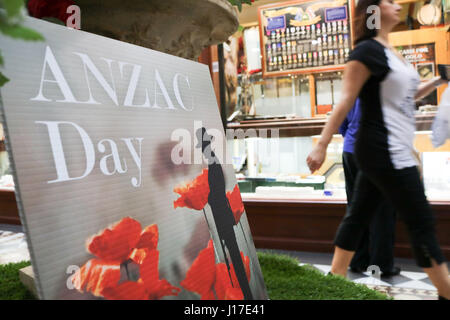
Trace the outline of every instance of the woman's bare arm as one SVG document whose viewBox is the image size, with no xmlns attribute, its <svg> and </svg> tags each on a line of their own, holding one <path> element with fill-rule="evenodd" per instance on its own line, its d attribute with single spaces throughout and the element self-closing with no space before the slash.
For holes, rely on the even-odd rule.
<svg viewBox="0 0 450 320">
<path fill-rule="evenodd" d="M 353 106 L 361 89 L 370 76 L 370 71 L 364 64 L 358 61 L 351 61 L 346 64 L 343 77 L 343 85 L 341 97 L 341 100 L 335 108 L 321 133 L 321 137 L 318 143 L 307 158 L 307 163 L 312 173 L 319 169 L 325 160 L 326 150 L 332 138 L 333 134 L 337 132 L 339 127 L 344 120 L 346 116 Z"/>
<path fill-rule="evenodd" d="M 424 97 L 430 94 L 431 93 L 439 86 L 448 82 L 444 80 L 439 76 L 433 78 L 426 82 L 420 84 L 417 91 L 415 96 L 415 100 L 419 100 Z"/>
</svg>

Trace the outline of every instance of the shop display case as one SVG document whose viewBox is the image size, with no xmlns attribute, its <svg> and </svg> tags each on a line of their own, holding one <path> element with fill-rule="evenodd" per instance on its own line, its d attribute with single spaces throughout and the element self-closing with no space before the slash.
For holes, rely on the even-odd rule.
<svg viewBox="0 0 450 320">
<path fill-rule="evenodd" d="M 332 111 L 333 107 L 339 102 L 342 82 L 342 71 L 336 71 L 305 75 L 299 74 L 264 78 L 261 72 L 256 73 L 249 76 L 250 87 L 244 93 L 242 88 L 243 80 L 243 76 L 239 74 L 238 79 L 237 102 L 236 107 L 227 114 L 228 122 L 232 124 L 237 122 L 250 121 L 272 120 L 277 119 L 282 121 L 285 120 L 321 118 L 325 118 L 328 113 Z"/>
<path fill-rule="evenodd" d="M 261 72 L 250 75 L 250 81 L 251 87 L 250 91 L 252 96 L 251 103 L 254 111 L 252 116 L 244 112 L 239 116 L 232 120 L 238 121 L 247 120 L 277 119 L 298 118 L 311 118 L 310 86 L 308 77 L 302 76 L 284 76 L 273 78 L 263 78 Z M 237 110 L 244 110 L 244 99 L 238 98 Z M 242 76 L 238 76 L 238 83 L 242 85 Z M 238 96 L 241 97 L 242 92 L 238 89 Z"/>
<path fill-rule="evenodd" d="M 8 155 L 6 150 L 2 125 L 0 123 L 0 223 L 20 224 L 14 189 L 14 183 L 11 171 Z"/>
<path fill-rule="evenodd" d="M 306 158 L 319 139 L 319 135 L 307 137 L 290 137 L 280 138 L 275 144 L 273 138 L 252 138 L 228 140 L 227 150 L 232 153 L 231 157 L 236 160 L 234 166 L 239 178 L 239 185 L 245 198 L 277 198 L 331 200 L 346 201 L 345 188 L 345 182 L 342 165 L 343 137 L 336 133 L 328 147 L 326 160 L 320 169 L 311 175 L 306 163 Z M 420 160 L 418 164 L 422 169 L 423 179 L 427 196 L 430 201 L 445 202 L 450 202 L 450 140 L 438 148 L 433 147 L 431 141 L 431 131 L 415 131 L 414 147 L 418 152 Z M 268 193 L 270 186 L 277 187 Z"/>
<path fill-rule="evenodd" d="M 255 173 L 268 175 L 268 179 L 285 179 L 280 177 L 288 172 L 303 179 L 309 175 L 306 165 L 296 165 L 295 162 L 305 162 L 306 157 L 324 126 L 328 116 L 339 101 L 342 88 L 342 71 L 339 66 L 328 69 L 300 68 L 289 70 L 289 73 L 271 72 L 267 70 L 267 53 L 272 51 L 267 45 L 273 35 L 277 40 L 277 34 L 297 38 L 296 28 L 291 32 L 291 24 L 299 24 L 300 32 L 308 26 L 311 35 L 312 24 L 323 23 L 328 24 L 333 9 L 337 9 L 335 17 L 339 17 L 338 9 L 343 7 L 351 13 L 355 4 L 351 1 L 294 1 L 259 7 L 260 44 L 254 38 L 250 40 L 245 37 L 254 36 L 255 26 L 248 27 L 253 31 L 247 34 L 243 31 L 246 54 L 261 49 L 262 72 L 252 74 L 249 79 L 252 96 L 252 114 L 241 113 L 226 124 L 228 129 L 236 129 L 277 130 L 280 138 L 279 147 L 278 169 L 268 165 L 268 160 L 260 152 L 264 139 L 247 139 L 245 143 L 232 141 L 231 144 L 240 144 L 239 148 L 231 145 L 231 150 L 245 150 L 247 154 L 233 155 L 239 158 L 251 159 L 260 163 L 247 163 L 247 172 L 244 176 L 255 178 Z M 392 44 L 404 58 L 416 68 L 423 82 L 437 75 L 437 64 L 450 62 L 448 47 L 450 40 L 449 26 L 394 32 L 389 35 Z M 438 90 L 416 103 L 416 118 L 417 136 L 430 129 L 439 104 L 441 95 L 446 86 L 441 86 Z M 342 147 L 342 137 L 336 135 L 328 150 L 335 148 L 336 160 L 329 167 L 325 165 L 319 174 L 338 182 L 343 173 L 340 166 Z M 348 33 L 352 31 L 352 16 L 348 13 Z M 254 190 L 261 181 L 254 180 L 250 185 Z M 238 105 L 237 110 L 243 107 Z"/>
</svg>

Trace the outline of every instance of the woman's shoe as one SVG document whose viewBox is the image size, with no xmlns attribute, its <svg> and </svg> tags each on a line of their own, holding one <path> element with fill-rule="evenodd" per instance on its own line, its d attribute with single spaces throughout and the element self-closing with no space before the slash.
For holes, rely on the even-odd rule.
<svg viewBox="0 0 450 320">
<path fill-rule="evenodd" d="M 350 270 L 354 273 L 363 273 L 367 271 L 368 266 L 366 267 L 350 267 Z"/>
<path fill-rule="evenodd" d="M 401 270 L 399 267 L 393 267 L 392 269 L 384 271 L 382 271 L 382 276 L 386 277 L 395 276 L 400 274 Z"/>
</svg>

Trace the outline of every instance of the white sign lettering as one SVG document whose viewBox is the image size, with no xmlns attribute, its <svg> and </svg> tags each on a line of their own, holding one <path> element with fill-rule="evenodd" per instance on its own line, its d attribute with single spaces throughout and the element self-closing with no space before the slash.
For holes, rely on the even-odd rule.
<svg viewBox="0 0 450 320">
<path fill-rule="evenodd" d="M 113 74 L 113 69 L 117 66 L 122 78 L 124 77 L 124 66 L 132 66 L 132 70 L 130 75 L 126 93 L 122 106 L 129 107 L 142 107 L 147 108 L 162 109 L 165 103 L 165 109 L 177 110 L 173 102 L 170 97 L 169 92 L 158 69 L 155 68 L 153 73 L 155 81 L 153 91 L 153 103 L 151 105 L 148 88 L 145 89 L 145 100 L 141 105 L 133 103 L 142 70 L 142 66 L 126 62 L 114 60 L 102 57 L 100 59 L 107 63 L 109 76 L 105 77 L 93 61 L 87 54 L 78 52 L 71 52 L 80 58 L 84 70 L 85 82 L 87 86 L 89 97 L 87 101 L 80 101 L 76 99 L 62 70 L 58 63 L 56 58 L 49 45 L 45 52 L 38 94 L 29 100 L 49 102 L 53 101 L 65 103 L 90 104 L 102 104 L 94 98 L 89 75 L 93 76 L 116 106 L 120 105 L 117 93 L 116 82 Z M 191 98 L 188 104 L 182 98 L 182 94 L 179 85 L 179 81 L 185 81 L 189 92 L 191 88 L 188 76 L 177 73 L 172 78 L 173 91 L 177 102 L 180 108 L 186 111 L 193 111 L 194 107 L 194 99 L 192 94 L 188 94 Z M 48 83 L 52 83 L 57 84 L 64 98 L 63 100 L 54 100 L 44 95 L 45 87 Z M 47 72 L 47 66 L 54 79 L 54 80 L 46 78 Z"/>
<path fill-rule="evenodd" d="M 57 177 L 55 180 L 48 181 L 48 183 L 67 182 L 67 181 L 80 180 L 88 176 L 92 171 L 94 167 L 96 158 L 94 144 L 86 131 L 75 123 L 66 121 L 36 121 L 37 124 L 43 124 L 47 126 Z M 77 130 L 84 148 L 85 154 L 86 168 L 83 174 L 77 177 L 70 177 L 68 171 L 66 158 L 64 152 L 60 131 L 60 125 L 68 125 L 72 126 Z M 110 139 L 101 139 L 97 145 L 97 150 L 101 153 L 105 153 L 107 149 L 106 144 L 108 144 L 108 148 L 111 152 L 100 159 L 100 171 L 105 175 L 112 175 L 116 173 L 123 174 L 128 171 L 125 159 L 123 159 L 123 166 L 116 143 Z M 137 167 L 139 174 L 139 178 L 132 177 L 131 182 L 134 187 L 140 187 L 142 182 L 141 167 L 141 154 L 143 138 L 121 138 L 128 150 Z M 108 169 L 108 160 L 112 160 L 114 169 L 112 171 Z M 137 139 L 139 147 L 137 152 L 132 142 Z"/>
</svg>

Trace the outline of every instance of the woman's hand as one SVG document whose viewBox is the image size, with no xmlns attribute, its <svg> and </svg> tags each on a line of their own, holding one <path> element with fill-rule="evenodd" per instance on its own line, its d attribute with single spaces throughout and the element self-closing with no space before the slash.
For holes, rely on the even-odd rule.
<svg viewBox="0 0 450 320">
<path fill-rule="evenodd" d="M 308 156 L 306 161 L 311 173 L 313 173 L 320 168 L 325 160 L 326 154 L 326 147 L 325 147 L 320 144 L 317 144 Z"/>
<path fill-rule="evenodd" d="M 434 81 L 434 85 L 436 88 L 440 86 L 448 83 L 448 80 L 442 79 L 441 76 L 437 76 L 435 77 L 434 77 L 430 80 Z"/>
<path fill-rule="evenodd" d="M 360 91 L 364 84 L 370 78 L 370 71 L 364 64 L 358 61 L 349 61 L 346 65 L 343 77 L 343 85 L 341 93 L 341 100 L 338 105 L 334 108 L 332 113 L 321 133 L 321 137 L 318 143 L 307 158 L 307 164 L 312 173 L 319 169 L 325 160 L 327 147 L 331 140 L 334 134 L 338 132 L 339 127 L 346 117 L 347 113 L 351 110 Z"/>
</svg>

